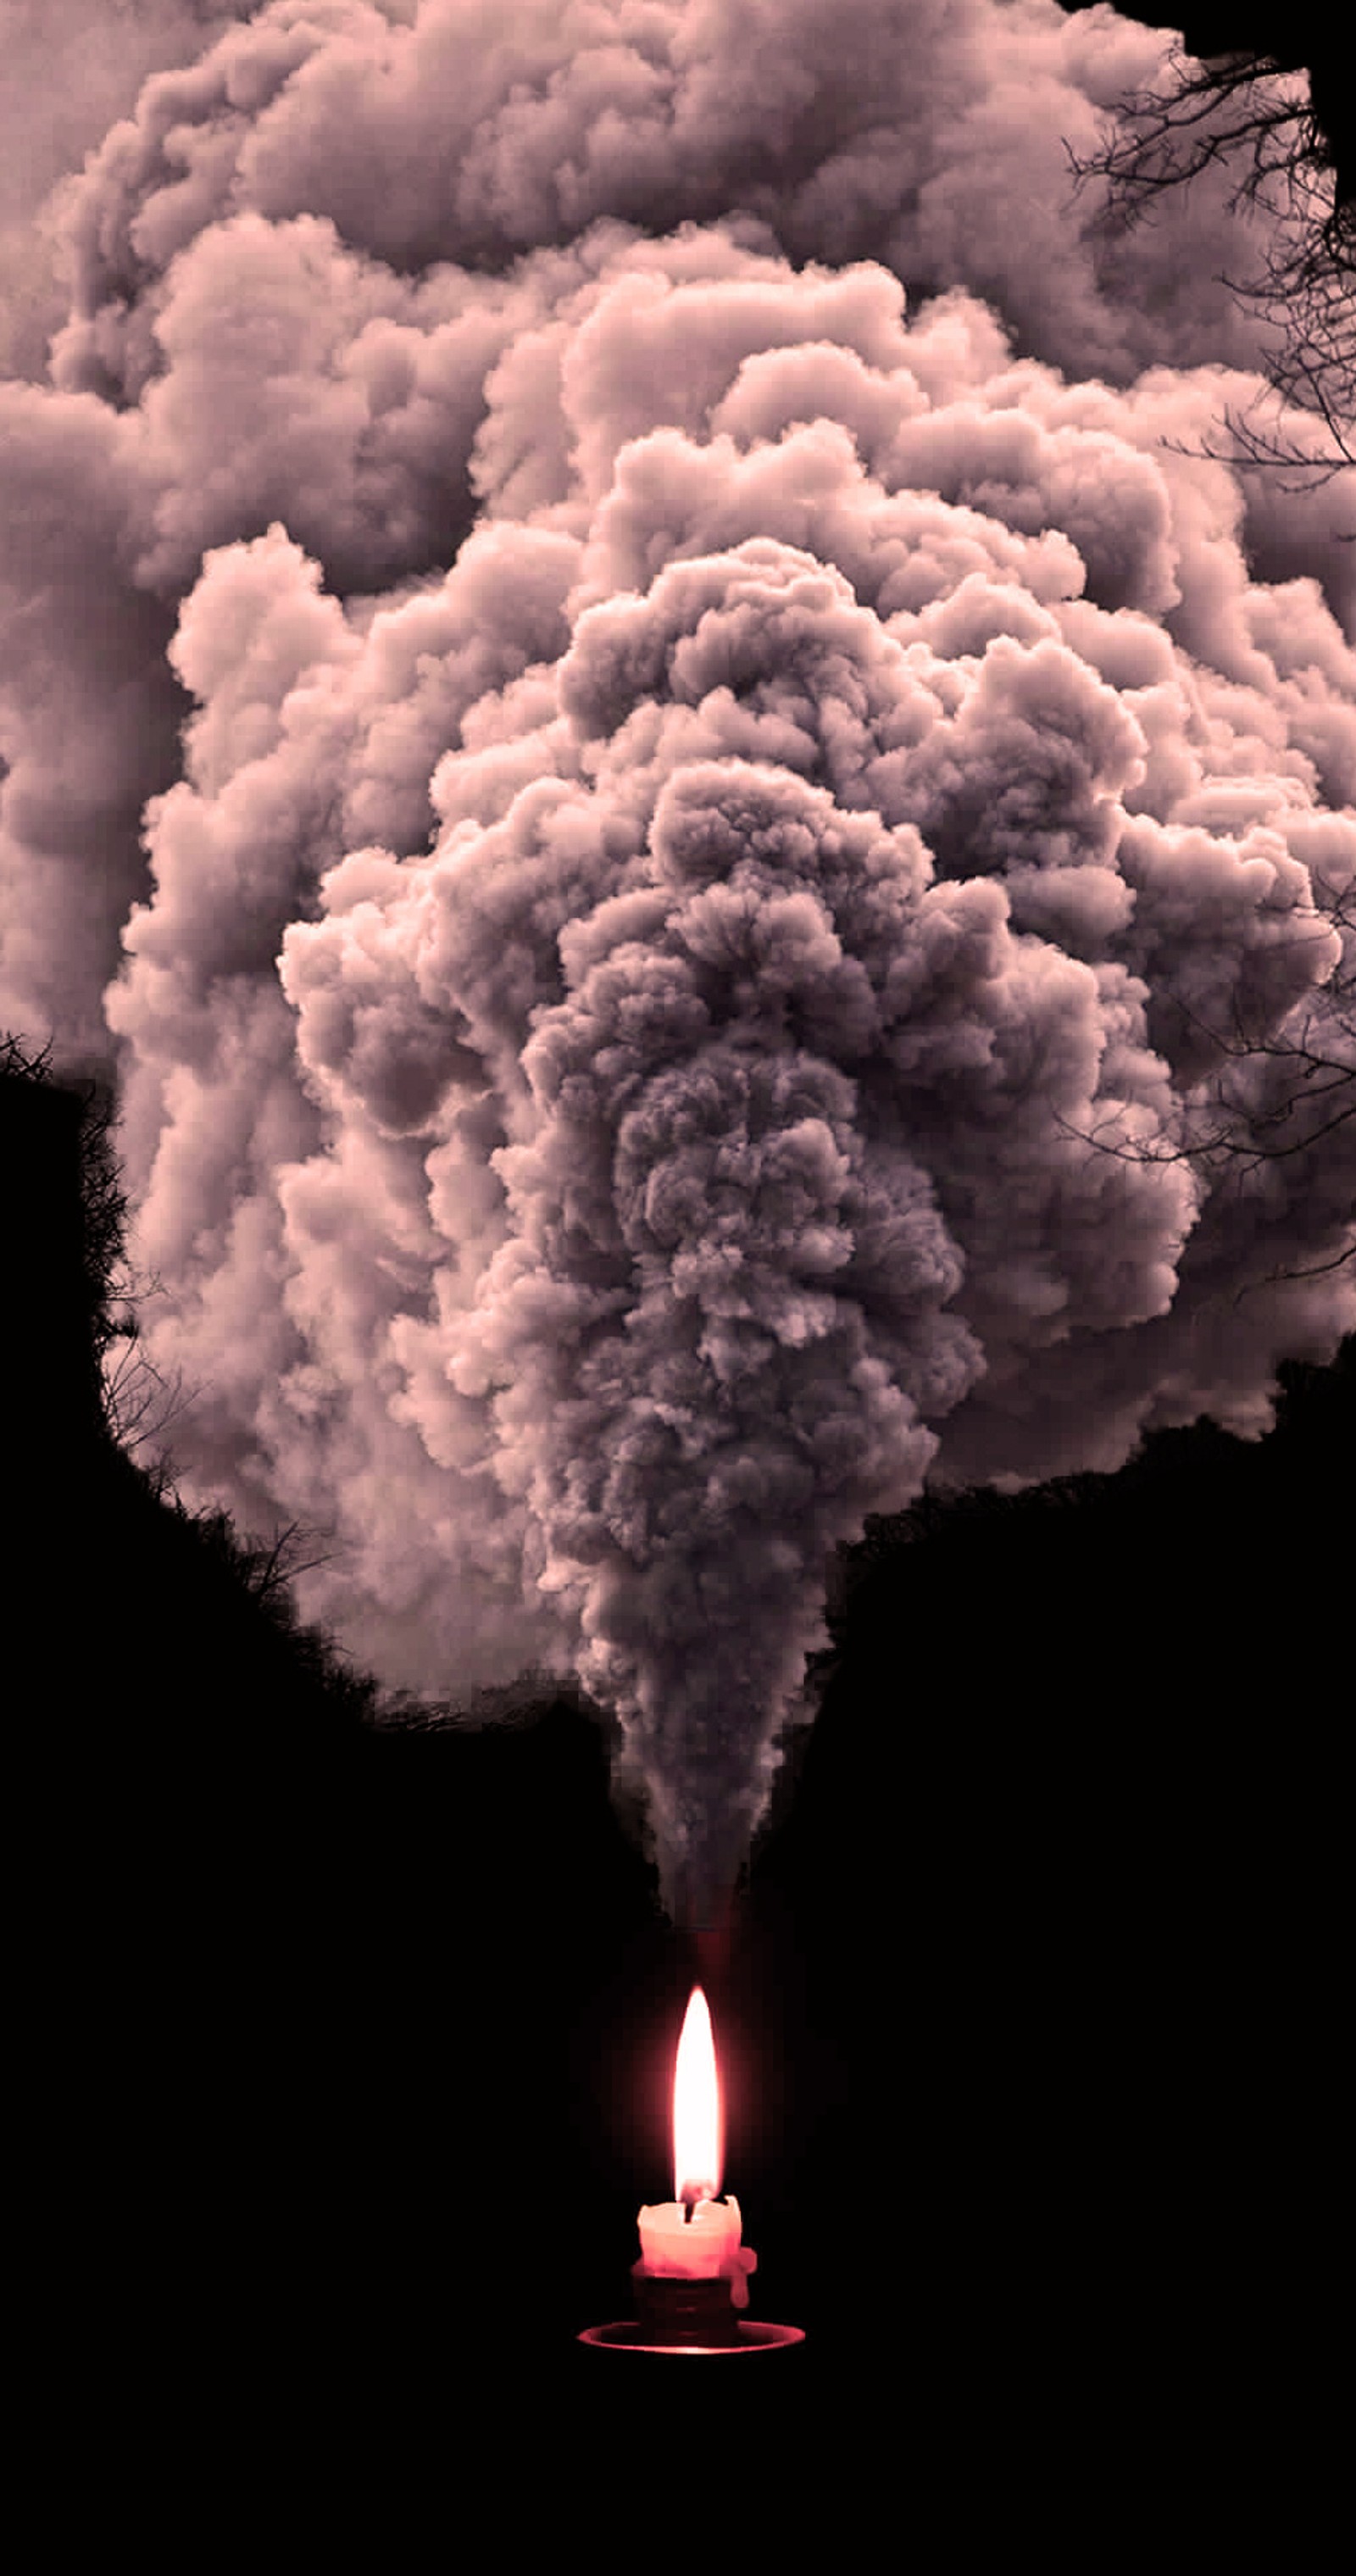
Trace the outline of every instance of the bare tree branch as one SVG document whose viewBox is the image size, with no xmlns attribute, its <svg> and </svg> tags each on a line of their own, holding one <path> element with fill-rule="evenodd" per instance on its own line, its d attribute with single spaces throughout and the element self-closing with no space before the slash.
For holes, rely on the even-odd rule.
<svg viewBox="0 0 1356 2576">
<path fill-rule="evenodd" d="M 1338 186 L 1331 141 L 1313 108 L 1311 86 L 1274 56 L 1251 48 L 1199 62 L 1175 44 L 1165 58 L 1161 86 L 1130 94 L 1103 126 L 1100 150 L 1084 160 L 1065 144 L 1077 194 L 1092 180 L 1103 184 L 1106 194 L 1093 228 L 1112 236 L 1150 219 L 1163 194 L 1220 165 L 1236 174 L 1230 203 L 1250 206 L 1269 218 L 1273 227 L 1258 275 L 1220 280 L 1275 336 L 1276 348 L 1265 372 L 1278 409 L 1307 414 L 1316 426 L 1312 443 L 1291 424 L 1265 417 L 1262 404 L 1223 416 L 1228 445 L 1188 451 L 1246 467 L 1278 468 L 1292 476 L 1288 489 L 1314 489 L 1356 462 L 1356 198 Z"/>
<path fill-rule="evenodd" d="M 1185 1164 L 1208 1179 L 1214 1192 L 1232 1186 L 1241 1192 L 1264 1169 L 1306 1154 L 1356 1118 L 1356 884 L 1336 892 L 1315 875 L 1315 894 L 1324 901 L 1325 919 L 1343 935 L 1343 956 L 1331 976 L 1270 1033 L 1250 1028 L 1237 1004 L 1227 1030 L 1211 1026 L 1180 999 L 1174 1004 L 1179 1021 L 1207 1040 L 1218 1067 L 1188 1095 L 1189 1131 L 1180 1143 L 1161 1136 L 1143 1145 L 1125 1140 L 1119 1106 L 1086 1129 L 1061 1119 L 1064 1134 L 1124 1162 Z M 1234 1303 L 1264 1284 L 1315 1277 L 1356 1262 L 1356 1224 L 1350 1211 L 1332 1228 L 1346 1237 L 1342 1248 L 1312 1264 L 1271 1271 L 1238 1289 Z M 1275 1097 L 1259 1096 L 1259 1074 L 1271 1067 Z"/>
</svg>

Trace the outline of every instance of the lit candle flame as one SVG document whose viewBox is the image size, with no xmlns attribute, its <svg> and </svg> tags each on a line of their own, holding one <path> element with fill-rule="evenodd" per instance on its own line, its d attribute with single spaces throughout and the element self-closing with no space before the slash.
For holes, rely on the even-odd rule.
<svg viewBox="0 0 1356 2576">
<path fill-rule="evenodd" d="M 677 2051 L 673 2099 L 675 2198 L 682 2203 L 718 2197 L 723 2159 L 721 2102 L 710 2014 L 702 1988 L 693 1987 Z"/>
</svg>

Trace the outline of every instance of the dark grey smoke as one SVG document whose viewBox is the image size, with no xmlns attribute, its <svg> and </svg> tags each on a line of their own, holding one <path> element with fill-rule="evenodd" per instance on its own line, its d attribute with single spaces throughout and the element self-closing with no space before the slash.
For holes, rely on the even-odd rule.
<svg viewBox="0 0 1356 2576">
<path fill-rule="evenodd" d="M 389 1685 L 462 1696 L 533 1666 L 573 1672 L 621 1717 L 627 1775 L 645 1785 L 666 1901 L 701 1913 L 738 1872 L 817 1644 L 827 1557 L 933 1479 L 1014 1481 L 1121 1463 L 1145 1429 L 1198 1415 L 1262 1430 L 1282 1357 L 1328 1358 L 1355 1321 L 1352 1128 L 1284 1108 L 1298 1035 L 1339 1068 L 1356 1056 L 1337 990 L 1356 875 L 1356 678 L 1343 479 L 1306 499 L 1194 455 L 1258 354 L 1216 274 L 1248 257 L 1221 180 L 1112 253 L 1070 211 L 1061 137 L 1087 148 L 1100 106 L 1153 75 L 1162 40 L 1105 12 L 1068 21 L 1046 0 L 474 7 L 275 0 L 184 68 L 152 77 L 65 207 L 76 298 L 46 382 L 4 388 L 4 1021 L 117 1073 L 149 1357 L 185 1393 L 171 1443 L 187 1491 L 332 1533 L 302 1598 Z"/>
</svg>

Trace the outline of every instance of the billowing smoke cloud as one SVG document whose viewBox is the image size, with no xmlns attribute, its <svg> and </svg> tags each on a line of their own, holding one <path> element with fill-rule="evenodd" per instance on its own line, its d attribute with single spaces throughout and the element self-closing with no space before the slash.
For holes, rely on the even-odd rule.
<svg viewBox="0 0 1356 2576">
<path fill-rule="evenodd" d="M 1356 708 L 1349 475 L 1305 497 L 1201 456 L 1224 405 L 1256 392 L 1248 320 L 1210 280 L 1248 265 L 1221 177 L 1132 243 L 1102 244 L 1070 211 L 1061 138 L 1086 151 L 1101 107 L 1152 74 L 1164 41 L 1105 12 L 1068 21 L 1044 0 L 579 0 L 276 1 L 145 91 L 92 161 L 66 213 L 77 297 L 46 383 L 5 390 L 4 1021 L 116 1070 L 149 1357 L 184 1389 L 172 1450 L 187 1490 L 333 1534 L 302 1598 L 390 1686 L 462 1696 L 533 1666 L 574 1673 L 619 1716 L 671 1903 L 700 1909 L 739 1869 L 816 1645 L 828 1555 L 923 1485 L 1116 1467 L 1146 1428 L 1196 1416 L 1261 1430 L 1281 1357 L 1329 1357 L 1355 1317 L 1356 1130 L 1317 1095 L 1356 1055 L 1338 991 L 1356 872 Z M 1298 1044 L 1330 1071 L 1298 1101 Z"/>
<path fill-rule="evenodd" d="M 250 16 L 249 0 L 4 0 L 0 35 L 0 377 L 45 374 L 47 337 L 66 320 L 60 183 L 102 139 L 115 118 L 131 113 L 146 76 L 167 65 L 190 61 L 232 20 Z"/>
</svg>

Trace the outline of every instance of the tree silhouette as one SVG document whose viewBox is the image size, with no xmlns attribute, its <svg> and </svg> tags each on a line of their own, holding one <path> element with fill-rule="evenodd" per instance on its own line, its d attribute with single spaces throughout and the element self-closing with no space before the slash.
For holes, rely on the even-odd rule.
<svg viewBox="0 0 1356 2576">
<path fill-rule="evenodd" d="M 1273 332 L 1274 353 L 1265 372 L 1277 406 L 1223 411 L 1224 444 L 1205 450 L 1237 466 L 1281 469 L 1293 489 L 1315 489 L 1356 462 L 1356 99 L 1340 19 L 1301 0 L 1282 17 L 1276 0 L 1186 0 L 1175 10 L 1128 6 L 1119 13 L 1174 35 L 1154 88 L 1128 96 L 1104 124 L 1100 151 L 1084 160 L 1069 154 L 1078 187 L 1097 180 L 1106 192 L 1098 222 L 1111 234 L 1149 219 L 1165 193 L 1218 166 L 1233 174 L 1232 199 L 1272 218 L 1262 269 L 1253 278 L 1225 281 Z M 1356 1118 L 1356 885 L 1315 887 L 1344 950 L 1336 972 L 1276 1029 L 1257 1029 L 1238 1016 L 1228 1028 L 1196 1029 L 1216 1067 L 1195 1104 L 1191 1132 L 1179 1145 L 1140 1149 L 1094 1133 L 1085 1140 L 1121 1157 L 1145 1152 L 1188 1160 L 1218 1188 L 1255 1188 L 1268 1164 L 1299 1161 Z M 1270 1278 L 1312 1276 L 1356 1262 L 1356 1240 L 1347 1224 L 1324 1259 Z M 1060 0 L 1071 15 L 1089 0 Z"/>
<path fill-rule="evenodd" d="M 1342 954 L 1328 981 L 1316 987 L 1274 1029 L 1251 1024 L 1240 1005 L 1226 1028 L 1208 1024 L 1181 1002 L 1174 1006 L 1180 1034 L 1190 1033 L 1214 1062 L 1189 1103 L 1187 1131 L 1181 1142 L 1126 1143 L 1108 1120 L 1106 1131 L 1065 1129 L 1097 1149 L 1124 1161 L 1183 1161 L 1207 1178 L 1213 1191 L 1242 1195 L 1257 1187 L 1268 1166 L 1301 1161 L 1317 1151 L 1331 1156 L 1335 1132 L 1356 1122 L 1356 882 L 1335 889 L 1315 873 L 1315 892 L 1323 901 L 1324 917 L 1342 939 Z M 1333 1249 L 1318 1260 L 1264 1272 L 1233 1290 L 1233 1305 L 1267 1284 L 1323 1275 L 1356 1263 L 1356 1230 L 1349 1207 L 1333 1207 Z"/>
<path fill-rule="evenodd" d="M 1314 488 L 1356 461 L 1356 147 L 1350 122 L 1348 52 L 1332 13 L 1293 12 L 1189 5 L 1172 16 L 1171 29 L 1183 28 L 1151 89 L 1129 94 L 1104 124 L 1099 151 L 1085 159 L 1068 151 L 1077 189 L 1094 180 L 1106 189 L 1098 225 L 1113 234 L 1148 219 L 1165 193 L 1218 166 L 1232 174 L 1232 203 L 1250 206 L 1271 220 L 1261 267 L 1250 277 L 1224 279 L 1239 300 L 1251 306 L 1274 339 L 1265 374 L 1279 405 L 1224 411 L 1227 446 L 1206 451 L 1243 466 L 1280 467 L 1292 476 L 1291 488 Z M 1144 24 L 1160 24 L 1158 11 L 1128 10 Z M 1313 429 L 1297 427 L 1294 414 L 1308 414 Z"/>
</svg>

